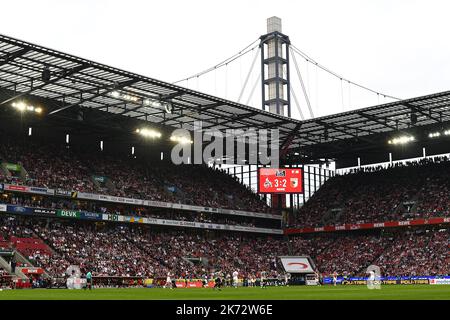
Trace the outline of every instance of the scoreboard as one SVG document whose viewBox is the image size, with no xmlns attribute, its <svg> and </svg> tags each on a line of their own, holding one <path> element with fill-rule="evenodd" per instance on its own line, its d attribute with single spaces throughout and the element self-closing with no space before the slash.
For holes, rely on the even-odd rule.
<svg viewBox="0 0 450 320">
<path fill-rule="evenodd" d="M 303 169 L 299 168 L 260 168 L 258 172 L 258 193 L 267 193 L 274 194 L 278 193 L 282 194 L 295 193 L 303 193 Z"/>
</svg>

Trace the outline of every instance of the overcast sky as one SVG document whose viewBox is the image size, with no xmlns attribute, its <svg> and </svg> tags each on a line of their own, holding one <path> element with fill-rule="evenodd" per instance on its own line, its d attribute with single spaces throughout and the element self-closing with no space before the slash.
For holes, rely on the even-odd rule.
<svg viewBox="0 0 450 320">
<path fill-rule="evenodd" d="M 283 32 L 289 36 L 293 44 L 327 67 L 354 81 L 397 97 L 406 98 L 448 90 L 450 86 L 450 18 L 450 2 L 445 0 L 372 0 L 309 1 L 297 0 L 234 0 L 220 1 L 208 0 L 120 1 L 82 0 L 72 1 L 51 0 L 3 1 L 1 5 L 0 33 L 158 79 L 173 82 L 209 67 L 234 54 L 266 32 L 266 18 L 276 15 L 283 19 Z M 358 95 L 357 90 L 340 87 L 340 81 L 307 67 L 305 62 L 299 60 L 315 115 L 323 115 L 372 105 L 378 102 L 376 95 Z M 253 57 L 251 52 L 240 62 L 197 81 L 181 84 L 236 100 Z M 255 94 L 248 102 L 258 108 L 260 96 Z M 257 69 L 251 79 L 249 87 L 255 83 Z M 300 87 L 295 83 L 294 90 L 301 96 Z M 303 113 L 307 113 L 302 99 Z M 382 99 L 380 103 L 389 101 Z"/>
</svg>

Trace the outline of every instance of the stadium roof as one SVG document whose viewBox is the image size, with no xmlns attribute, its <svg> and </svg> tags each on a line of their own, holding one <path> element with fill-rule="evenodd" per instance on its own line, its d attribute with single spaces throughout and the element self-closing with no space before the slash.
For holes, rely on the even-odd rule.
<svg viewBox="0 0 450 320">
<path fill-rule="evenodd" d="M 373 143 L 371 136 L 382 134 L 391 134 L 400 130 L 429 126 L 450 122 L 450 91 L 381 105 L 303 121 L 288 118 L 168 83 L 101 64 L 6 36 L 0 35 L 0 89 L 10 94 L 9 98 L 0 99 L 0 106 L 27 96 L 35 96 L 52 100 L 56 104 L 50 111 L 62 113 L 74 107 L 84 107 L 172 127 L 193 130 L 194 120 L 202 121 L 204 128 L 223 130 L 252 128 L 263 129 L 279 128 L 280 138 L 285 147 L 302 152 L 302 150 L 321 150 L 321 156 L 328 154 L 336 154 L 347 148 L 347 141 L 361 141 L 369 144 Z M 49 78 L 44 82 L 43 71 L 47 68 L 50 72 Z"/>
</svg>

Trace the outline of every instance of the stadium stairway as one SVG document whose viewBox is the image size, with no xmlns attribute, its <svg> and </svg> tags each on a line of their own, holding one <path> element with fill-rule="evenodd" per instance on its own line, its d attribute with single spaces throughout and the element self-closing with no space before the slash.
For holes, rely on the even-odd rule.
<svg viewBox="0 0 450 320">
<path fill-rule="evenodd" d="M 101 188 L 100 183 L 95 179 L 93 175 L 92 176 L 91 174 L 90 179 L 93 183 L 97 190 L 100 190 Z"/>
<path fill-rule="evenodd" d="M 15 255 L 18 262 L 32 267 L 37 267 L 27 259 L 18 251 L 16 251 Z M 21 271 L 22 268 L 18 267 L 17 269 L 16 267 L 16 275 L 22 278 L 23 279 L 28 279 L 28 277 L 24 274 Z M 50 278 L 50 276 L 44 269 L 43 277 L 48 278 Z"/>
<path fill-rule="evenodd" d="M 1 162 L 0 165 L 0 169 L 1 173 L 3 173 L 6 177 L 10 178 L 11 177 L 11 173 L 9 171 L 6 167 L 6 163 L 5 162 Z M 6 159 L 4 158 L 3 158 L 0 154 L 0 159 Z"/>
<path fill-rule="evenodd" d="M 106 188 L 112 192 L 114 195 L 117 191 L 117 189 L 113 182 L 112 183 L 111 179 L 107 178 L 105 182 L 105 184 Z"/>
<path fill-rule="evenodd" d="M 15 271 L 13 274 L 12 272 L 10 264 L 2 257 L 0 255 L 0 267 L 1 267 L 9 273 L 9 274 L 14 275 L 19 278 L 25 280 L 29 278 L 25 275 L 25 274 L 21 272 L 21 268 L 16 267 Z M 16 257 L 17 255 L 18 251 L 17 253 L 16 251 Z M 20 262 L 20 259 L 17 260 Z M 23 256 L 22 257 L 23 259 Z"/>
<path fill-rule="evenodd" d="M 290 256 L 294 255 L 294 250 L 293 252 L 292 246 L 289 240 L 289 236 L 288 235 L 284 235 L 283 237 L 284 241 L 286 241 L 288 249 L 289 255 L 292 255 Z"/>
<path fill-rule="evenodd" d="M 184 260 L 185 261 L 192 266 L 196 261 L 197 263 L 202 261 L 201 260 L 200 258 L 181 257 L 183 261 Z"/>
</svg>

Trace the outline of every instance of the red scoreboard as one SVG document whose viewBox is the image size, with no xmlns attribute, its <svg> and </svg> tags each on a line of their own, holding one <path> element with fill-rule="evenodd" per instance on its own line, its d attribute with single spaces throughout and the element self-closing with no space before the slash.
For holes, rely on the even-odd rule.
<svg viewBox="0 0 450 320">
<path fill-rule="evenodd" d="M 278 193 L 282 194 L 295 193 L 303 193 L 303 170 L 300 168 L 260 168 L 258 172 L 258 193 L 269 193 L 274 194 Z"/>
</svg>

